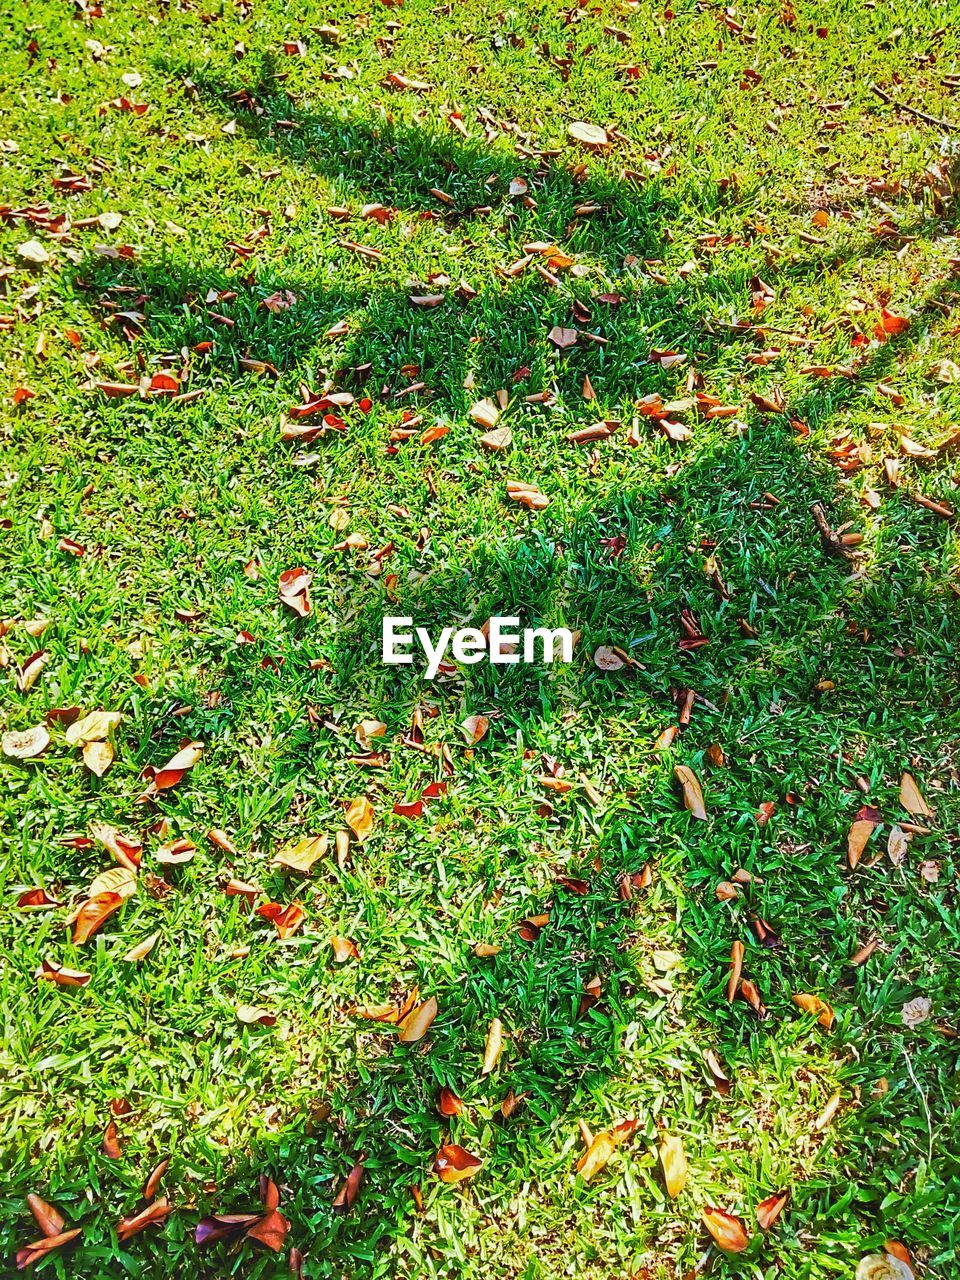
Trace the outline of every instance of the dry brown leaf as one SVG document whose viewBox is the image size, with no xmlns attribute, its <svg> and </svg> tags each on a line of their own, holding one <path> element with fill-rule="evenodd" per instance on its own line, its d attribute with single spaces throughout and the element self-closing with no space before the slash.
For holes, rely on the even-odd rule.
<svg viewBox="0 0 960 1280">
<path fill-rule="evenodd" d="M 309 589 L 312 582 L 312 575 L 302 566 L 282 572 L 278 581 L 278 594 L 282 603 L 301 618 L 307 618 L 312 610 Z"/>
<path fill-rule="evenodd" d="M 33 1193 L 28 1193 L 26 1197 L 27 1203 L 42 1234 L 47 1237 L 52 1237 L 62 1233 L 65 1224 L 65 1220 L 62 1214 L 52 1205 Z"/>
<path fill-rule="evenodd" d="M 506 491 L 509 498 L 531 510 L 541 510 L 546 508 L 551 500 L 534 486 L 519 481 L 507 480 L 506 485 Z"/>
<path fill-rule="evenodd" d="M 465 718 L 460 727 L 465 736 L 468 745 L 475 745 L 487 734 L 490 722 L 487 716 L 476 715 Z"/>
<path fill-rule="evenodd" d="M 639 1122 L 633 1118 L 621 1122 L 611 1129 L 593 1136 L 589 1146 L 577 1164 L 577 1172 L 588 1182 L 605 1167 L 615 1150 L 632 1136 Z"/>
<path fill-rule="evenodd" d="M 45 725 L 41 723 L 29 729 L 8 731 L 3 734 L 0 743 L 3 752 L 7 757 L 17 759 L 31 759 L 40 755 L 50 743 L 50 737 Z"/>
<path fill-rule="evenodd" d="M 87 941 L 122 904 L 123 900 L 120 894 L 113 892 L 104 892 L 83 902 L 73 916 L 74 928 L 73 941 L 77 946 Z"/>
<path fill-rule="evenodd" d="M 245 1025 L 252 1025 L 257 1024 L 270 1027 L 276 1024 L 277 1016 L 268 1010 L 260 1006 L 245 1004 L 237 1006 L 236 1014 L 238 1021 Z"/>
<path fill-rule="evenodd" d="M 82 752 L 82 758 L 85 765 L 95 776 L 102 777 L 114 760 L 115 752 L 113 745 L 108 741 L 92 741 L 85 743 Z"/>
<path fill-rule="evenodd" d="M 57 985 L 82 987 L 87 985 L 91 979 L 90 973 L 75 970 L 64 967 L 55 962 L 43 959 L 35 972 L 35 977 L 39 980 L 44 980 L 52 982 Z"/>
<path fill-rule="evenodd" d="M 448 1118 L 462 1114 L 464 1107 L 463 1102 L 449 1086 L 443 1086 L 439 1092 L 437 1104 L 437 1108 L 441 1116 Z"/>
<path fill-rule="evenodd" d="M 408 1012 L 398 1024 L 398 1040 L 403 1043 L 415 1043 L 424 1037 L 438 1013 L 438 1001 L 432 996 Z"/>
<path fill-rule="evenodd" d="M 609 144 L 609 138 L 607 132 L 601 127 L 587 122 L 577 121 L 571 123 L 568 127 L 568 134 L 572 139 L 591 150 L 601 150 Z"/>
<path fill-rule="evenodd" d="M 490 398 L 486 398 L 475 403 L 469 410 L 469 415 L 475 422 L 484 427 L 490 429 L 495 427 L 500 415 L 500 409 L 496 402 Z"/>
<path fill-rule="evenodd" d="M 925 800 L 919 789 L 917 782 L 909 772 L 904 772 L 901 777 L 900 784 L 900 801 L 903 807 L 914 816 L 933 817 L 934 813 Z"/>
<path fill-rule="evenodd" d="M 332 1207 L 332 1211 L 335 1215 L 344 1216 L 350 1211 L 356 1199 L 362 1180 L 364 1172 L 364 1156 L 353 1166 L 336 1194 Z"/>
<path fill-rule="evenodd" d="M 507 450 L 512 443 L 513 435 L 510 427 L 504 426 L 484 433 L 480 438 L 480 442 L 483 447 L 494 452 Z"/>
<path fill-rule="evenodd" d="M 135 1215 L 124 1217 L 117 1226 L 117 1235 L 120 1242 L 125 1242 L 148 1226 L 164 1221 L 172 1211 L 173 1207 L 169 1202 L 166 1195 L 155 1200 Z M 165 1168 L 168 1162 L 164 1162 L 161 1167 Z"/>
<path fill-rule="evenodd" d="M 702 791 L 699 781 L 694 773 L 688 766 L 679 765 L 674 768 L 674 776 L 681 788 L 684 805 L 694 818 L 701 820 L 707 820 L 707 814 Z"/>
<path fill-rule="evenodd" d="M 52 1236 L 47 1236 L 20 1249 L 16 1255 L 16 1265 L 18 1270 L 25 1270 L 39 1262 L 50 1253 L 67 1245 L 81 1234 L 83 1228 L 74 1228 Z"/>
<path fill-rule="evenodd" d="M 727 1001 L 732 1004 L 739 988 L 741 978 L 744 954 L 744 944 L 739 940 L 735 940 L 731 945 L 728 980 L 726 994 Z"/>
<path fill-rule="evenodd" d="M 126 962 L 139 962 L 143 960 L 148 956 L 155 946 L 161 935 L 159 931 L 150 935 L 145 939 L 128 950 L 122 959 Z"/>
<path fill-rule="evenodd" d="M 351 959 L 360 961 L 361 957 L 359 950 L 355 942 L 348 938 L 335 935 L 330 940 L 335 962 L 342 964 Z"/>
</svg>

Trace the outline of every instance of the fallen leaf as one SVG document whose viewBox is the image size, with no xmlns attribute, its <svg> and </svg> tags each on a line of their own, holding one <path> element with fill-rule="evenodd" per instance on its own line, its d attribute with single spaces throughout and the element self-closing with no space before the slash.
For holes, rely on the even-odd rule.
<svg viewBox="0 0 960 1280">
<path fill-rule="evenodd" d="M 908 1264 L 894 1255 L 889 1253 L 882 1254 L 871 1254 L 861 1259 L 857 1268 L 855 1280 L 914 1280 L 914 1272 Z"/>
<path fill-rule="evenodd" d="M 122 1149 L 119 1140 L 118 1131 L 115 1121 L 111 1119 L 106 1127 L 101 1144 L 103 1153 L 110 1159 L 120 1159 L 122 1156 Z"/>
<path fill-rule="evenodd" d="M 362 842 L 369 838 L 374 825 L 375 813 L 373 805 L 365 795 L 359 795 L 349 802 L 345 815 L 345 820 L 354 833 L 358 840 Z"/>
<path fill-rule="evenodd" d="M 580 1159 L 577 1165 L 577 1171 L 585 1181 L 589 1181 L 604 1168 L 617 1148 L 629 1139 L 637 1128 L 638 1121 L 632 1119 L 621 1122 L 610 1130 L 602 1132 L 593 1136 L 589 1146 Z"/>
<path fill-rule="evenodd" d="M 866 806 L 859 811 L 848 832 L 847 841 L 847 853 L 848 863 L 851 869 L 856 869 L 869 839 L 881 820 L 881 816 L 878 810 Z"/>
<path fill-rule="evenodd" d="M 411 1010 L 398 1024 L 398 1040 L 403 1043 L 414 1043 L 423 1038 L 437 1015 L 438 1009 L 438 1001 L 432 996 Z"/>
<path fill-rule="evenodd" d="M 86 942 L 121 905 L 124 899 L 118 892 L 105 892 L 87 899 L 73 915 L 74 928 L 73 941 L 76 946 Z"/>
<path fill-rule="evenodd" d="M 141 942 L 133 947 L 123 956 L 123 960 L 127 962 L 140 962 L 148 956 L 155 946 L 160 937 L 159 931 L 151 935 Z"/>
<path fill-rule="evenodd" d="M 106 740 L 114 731 L 122 719 L 122 713 L 99 710 L 95 710 L 81 717 L 68 726 L 65 735 L 66 742 L 72 746 L 82 746 L 88 743 Z"/>
<path fill-rule="evenodd" d="M 659 1148 L 659 1157 L 664 1177 L 664 1182 L 668 1195 L 674 1199 L 678 1197 L 686 1184 L 688 1171 L 682 1140 L 678 1135 L 664 1135 Z"/>
<path fill-rule="evenodd" d="M 170 1163 L 170 1158 L 165 1158 L 156 1165 L 148 1177 L 143 1188 L 143 1199 L 148 1202 L 153 1200 L 157 1193 L 161 1181 Z"/>
<path fill-rule="evenodd" d="M 437 1108 L 441 1116 L 448 1118 L 462 1114 L 464 1107 L 462 1100 L 447 1086 L 443 1086 L 439 1092 L 437 1104 Z"/>
<path fill-rule="evenodd" d="M 729 967 L 729 973 L 727 985 L 726 996 L 728 1003 L 733 1003 L 735 996 L 740 985 L 744 953 L 744 944 L 739 940 L 735 940 L 731 945 Z"/>
<path fill-rule="evenodd" d="M 444 1183 L 455 1183 L 473 1177 L 482 1166 L 482 1161 L 458 1144 L 451 1143 L 441 1147 L 434 1162 L 433 1171 Z"/>
<path fill-rule="evenodd" d="M 764 1231 L 769 1231 L 780 1216 L 789 1198 L 789 1191 L 781 1191 L 768 1197 L 758 1204 L 755 1211 L 759 1226 Z"/>
<path fill-rule="evenodd" d="M 16 1255 L 16 1265 L 18 1270 L 25 1270 L 39 1262 L 49 1254 L 67 1245 L 81 1234 L 83 1228 L 74 1228 L 52 1236 L 47 1236 L 19 1250 Z"/>
<path fill-rule="evenodd" d="M 905 809 L 913 815 L 918 816 L 933 817 L 934 813 L 925 800 L 919 789 L 918 785 L 910 773 L 904 772 L 901 777 L 900 784 L 900 802 Z"/>
<path fill-rule="evenodd" d="M 341 964 L 351 959 L 360 961 L 361 957 L 357 945 L 351 939 L 339 936 L 332 936 L 330 942 L 334 956 L 334 961 Z"/>
<path fill-rule="evenodd" d="M 605 130 L 601 127 L 587 122 L 577 121 L 568 125 L 568 135 L 575 141 L 592 150 L 601 150 L 608 145 L 609 139 Z"/>
<path fill-rule="evenodd" d="M 816 1018 L 820 1025 L 829 1030 L 834 1025 L 835 1015 L 831 1006 L 815 995 L 804 993 L 794 993 L 791 998 L 793 1003 L 805 1013 Z"/>
<path fill-rule="evenodd" d="M 742 1222 L 736 1217 L 719 1208 L 707 1207 L 702 1212 L 702 1221 L 720 1249 L 726 1252 L 738 1253 L 744 1251 L 749 1246 L 749 1237 Z"/>
<path fill-rule="evenodd" d="M 901 1018 L 903 1025 L 913 1029 L 930 1018 L 932 1011 L 932 1002 L 928 997 L 919 996 L 904 1004 L 901 1011 Z"/>
<path fill-rule="evenodd" d="M 50 743 L 50 737 L 45 725 L 41 723 L 29 729 L 8 731 L 3 734 L 0 743 L 4 754 L 10 758 L 19 759 L 31 759 L 40 755 Z"/>
<path fill-rule="evenodd" d="M 508 480 L 506 484 L 507 497 L 531 510 L 543 510 L 550 504 L 550 499 L 533 486 L 523 482 Z"/>
<path fill-rule="evenodd" d="M 353 1206 L 360 1187 L 364 1171 L 363 1161 L 361 1158 L 352 1168 L 338 1190 L 333 1203 L 332 1212 L 336 1215 L 342 1216 L 347 1214 Z"/>
<path fill-rule="evenodd" d="M 681 788 L 684 805 L 694 818 L 701 820 L 707 820 L 707 814 L 702 791 L 699 781 L 693 771 L 685 765 L 677 765 L 674 770 L 674 776 Z"/>
<path fill-rule="evenodd" d="M 477 423 L 486 428 L 494 428 L 500 416 L 500 410 L 495 401 L 489 398 L 485 398 L 473 404 L 469 411 L 469 416 Z"/>
<path fill-rule="evenodd" d="M 108 741 L 92 741 L 85 744 L 82 751 L 82 758 L 85 765 L 95 776 L 102 777 L 114 760 L 115 753 L 113 745 Z"/>
<path fill-rule="evenodd" d="M 157 1199 L 136 1214 L 122 1218 L 117 1226 L 117 1235 L 120 1242 L 125 1242 L 148 1226 L 162 1222 L 169 1216 L 173 1209 L 166 1196 Z M 163 1162 L 164 1169 L 168 1162 Z"/>
<path fill-rule="evenodd" d="M 40 1230 L 45 1237 L 51 1237 L 61 1234 L 65 1225 L 65 1220 L 62 1214 L 52 1205 L 33 1193 L 27 1193 L 26 1200 L 28 1205 Z"/>
<path fill-rule="evenodd" d="M 485 1044 L 481 1075 L 486 1076 L 494 1070 L 498 1063 L 503 1049 L 503 1029 L 501 1021 L 495 1017 L 490 1023 Z"/>
<path fill-rule="evenodd" d="M 309 591 L 313 576 L 304 568 L 298 567 L 281 573 L 278 582 L 278 591 L 281 602 L 299 616 L 304 618 L 310 615 L 312 608 Z"/>
<path fill-rule="evenodd" d="M 326 854 L 328 842 L 326 835 L 304 837 L 295 844 L 283 847 L 272 859 L 272 865 L 309 875 L 315 862 Z"/>
<path fill-rule="evenodd" d="M 84 987 L 91 981 L 91 975 L 86 972 L 78 971 L 64 967 L 54 962 L 43 959 L 34 976 L 40 980 L 50 981 L 57 985 L 63 986 Z"/>
<path fill-rule="evenodd" d="M 259 1024 L 268 1027 L 275 1025 L 278 1017 L 268 1010 L 259 1006 L 244 1004 L 237 1007 L 236 1014 L 238 1021 L 245 1025 Z"/>
</svg>

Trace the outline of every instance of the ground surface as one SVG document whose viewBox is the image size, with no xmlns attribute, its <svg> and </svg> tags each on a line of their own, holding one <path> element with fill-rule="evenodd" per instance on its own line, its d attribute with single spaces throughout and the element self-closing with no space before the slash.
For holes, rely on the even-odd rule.
<svg viewBox="0 0 960 1280">
<path fill-rule="evenodd" d="M 0 72 L 3 202 L 2 721 L 4 732 L 49 722 L 50 745 L 34 759 L 2 758 L 2 1273 L 38 1232 L 22 1197 L 38 1192 L 83 1233 L 40 1267 L 54 1276 L 282 1276 L 296 1247 L 306 1276 L 648 1276 L 852 1277 L 861 1256 L 899 1238 L 926 1277 L 958 1273 L 957 610 L 958 249 L 946 130 L 895 105 L 959 121 L 960 8 L 954 3 L 620 6 L 331 5 L 300 20 L 284 4 L 29 3 L 17 5 Z M 460 667 L 433 681 L 380 665 L 376 637 L 384 612 L 442 625 L 514 612 L 582 632 L 572 664 L 515 671 Z M 112 861 L 97 823 L 144 843 L 135 893 L 82 945 L 63 925 Z M 257 1175 L 274 1177 L 291 1230 L 279 1249 L 193 1242 L 201 1214 L 257 1211 Z M 67 739 L 67 709 L 119 711 L 113 764 L 97 779 Z M 424 1039 L 408 1045 L 356 1007 L 402 1000 L 417 987 L 439 1010 Z M 282 440 L 304 388 L 356 397 L 316 439 Z M 143 1207 L 142 1182 L 163 1157 L 172 1215 L 118 1245 L 115 1224 Z M 588 1184 L 576 1172 L 582 1119 L 595 1134 L 632 1117 L 638 1128 Z M 162 765 L 187 738 L 206 746 L 178 784 L 142 801 L 145 765 Z M 739 1216 L 753 1239 L 741 1255 L 712 1250 L 700 1211 L 712 1204 Z M 306 916 L 288 939 L 226 886 L 232 877 Z M 457 1142 L 484 1162 L 475 1178 L 450 1187 L 430 1171 L 442 1143 Z M 338 863 L 333 842 L 351 800 L 373 804 L 373 830 Z M 510 448 L 487 450 L 470 407 L 501 392 Z M 682 1138 L 690 1173 L 677 1198 L 666 1195 L 657 1149 L 664 1134 Z M 279 574 L 301 565 L 312 573 L 312 615 L 301 619 L 278 599 Z M 324 834 L 330 845 L 305 877 L 270 864 L 280 848 Z M 725 995 L 732 942 L 769 1015 Z M 859 867 L 850 871 L 846 835 L 863 804 L 880 810 Z M 819 499 L 828 528 L 862 536 L 848 559 L 825 548 L 810 512 Z M 685 809 L 673 772 L 683 765 L 703 784 L 707 821 Z M 336 1190 L 362 1154 L 366 1173 L 351 1212 L 333 1215 Z M 792 1199 L 765 1237 L 753 1207 L 787 1187 Z M 535 485 L 551 502 L 532 512 L 506 496 L 507 479 Z M 608 147 L 591 152 L 567 133 L 578 120 L 608 129 Z M 83 987 L 34 978 L 43 960 L 91 975 Z M 836 1011 L 829 1030 L 792 1003 L 794 993 L 818 996 Z M 506 1035 L 499 1064 L 480 1075 L 492 1018 Z M 902 772 L 914 777 L 934 817 L 903 806 Z M 577 445 L 567 435 L 602 420 L 621 424 L 609 437 Z M 597 647 L 617 647 L 643 666 L 598 669 Z M 680 647 L 684 608 L 710 643 Z M 181 866 L 157 860 L 179 838 L 197 845 Z M 459 1117 L 437 1114 L 444 1084 L 465 1101 Z M 362 959 L 334 962 L 333 936 L 354 941 Z M 419 818 L 393 813 L 438 781 Z M 659 745 L 693 689 L 689 725 Z M 238 1007 L 259 1006 L 275 1023 L 240 1022 Z M 498 1108 L 510 1089 L 527 1097 L 507 1120 Z M 490 719 L 472 749 L 460 722 Z M 706 1051 L 731 1080 L 719 1093 Z M 145 960 L 122 958 L 158 933 Z M 720 892 L 740 868 L 754 881 Z"/>
</svg>

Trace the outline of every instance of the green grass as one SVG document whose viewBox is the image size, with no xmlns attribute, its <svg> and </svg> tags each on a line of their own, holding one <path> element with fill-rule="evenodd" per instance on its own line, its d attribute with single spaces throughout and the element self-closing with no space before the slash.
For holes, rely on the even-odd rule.
<svg viewBox="0 0 960 1280">
<path fill-rule="evenodd" d="M 98 781 L 57 726 L 38 761 L 0 760 L 2 999 L 0 1274 L 38 1233 L 22 1197 L 39 1192 L 84 1233 L 38 1269 L 53 1277 L 284 1276 L 286 1255 L 192 1243 L 202 1213 L 253 1210 L 261 1171 L 276 1178 L 306 1276 L 686 1276 L 710 1246 L 699 1215 L 711 1203 L 743 1216 L 781 1187 L 793 1192 L 781 1221 L 739 1257 L 712 1252 L 708 1273 L 800 1280 L 852 1277 L 859 1258 L 899 1238 L 924 1276 L 950 1280 L 960 1258 L 957 1071 L 958 569 L 957 527 L 914 499 L 957 505 L 960 381 L 949 380 L 960 320 L 955 201 L 926 172 L 952 169 L 946 132 L 878 99 L 870 83 L 932 116 L 960 122 L 960 5 L 895 3 L 763 5 L 724 25 L 721 7 L 523 5 L 330 5 L 303 26 L 282 6 L 33 3 L 15 5 L 0 72 L 3 196 L 1 617 L 49 621 L 41 640 L 14 625 L 2 639 L 0 728 L 25 729 L 59 706 L 122 711 L 115 764 Z M 431 627 L 513 613 L 583 633 L 572 665 L 518 670 L 468 667 L 425 686 L 418 670 L 379 663 L 380 618 L 407 612 Z M 138 891 L 85 946 L 73 947 L 63 921 L 110 855 L 60 838 L 100 821 L 145 840 Z M 303 445 L 280 441 L 281 415 L 327 384 L 373 401 L 343 410 L 346 430 Z M 350 1008 L 400 997 L 416 985 L 440 1005 L 427 1039 L 409 1047 Z M 627 441 L 642 396 L 686 399 L 700 390 L 739 410 L 735 420 L 686 411 L 691 439 L 672 444 L 646 416 Z M 915 775 L 936 816 L 899 866 L 883 856 L 903 769 Z M 306 926 L 287 942 L 222 887 L 234 875 L 306 910 Z M 576 1176 L 579 1119 L 598 1131 L 628 1116 L 639 1130 L 589 1185 Z M 139 1208 L 143 1179 L 165 1155 L 173 1216 L 118 1246 L 114 1224 Z M 137 805 L 143 767 L 167 760 L 186 736 L 207 744 L 201 763 L 153 804 Z M 269 862 L 282 844 L 323 832 L 332 846 L 308 879 L 285 879 Z M 338 870 L 332 840 L 356 794 L 376 807 L 374 835 Z M 166 369 L 201 398 L 105 398 L 92 382 L 132 382 Z M 505 388 L 511 450 L 487 453 L 467 410 Z M 724 999 L 730 943 L 739 937 L 769 1017 Z M 576 262 L 553 286 L 535 272 L 503 273 L 535 241 L 554 242 Z M 474 1180 L 450 1188 L 429 1171 L 444 1141 L 458 1141 L 485 1161 Z M 662 1132 L 683 1136 L 691 1175 L 678 1200 L 666 1197 L 656 1154 Z M 853 562 L 825 554 L 810 513 L 814 501 L 864 539 Z M 313 616 L 298 621 L 277 599 L 279 573 L 300 564 L 313 572 Z M 862 803 L 879 807 L 884 824 L 855 873 L 846 868 L 846 833 Z M 383 768 L 358 768 L 354 727 L 365 718 L 386 722 Z M 703 780 L 709 821 L 685 812 L 672 779 L 683 763 Z M 450 429 L 432 445 L 389 440 L 407 410 Z M 576 119 L 618 130 L 605 154 L 587 154 L 566 136 Z M 333 1216 L 335 1189 L 363 1152 L 367 1175 L 351 1214 Z M 82 990 L 34 980 L 41 957 L 92 973 Z M 552 501 L 536 514 L 506 500 L 506 479 L 535 483 Z M 100 1151 L 112 1099 L 127 1099 L 119 1160 Z M 483 1040 L 495 1015 L 508 1033 L 500 1066 L 482 1078 Z M 627 649 L 643 667 L 605 674 L 590 659 L 599 644 Z M 689 687 L 701 696 L 671 748 L 654 748 Z M 790 1002 L 796 991 L 820 995 L 838 1015 L 827 1031 Z M 691 653 L 678 648 L 680 610 L 692 609 L 711 643 Z M 180 835 L 199 846 L 188 866 L 164 869 L 155 850 Z M 391 812 L 441 778 L 448 789 L 414 821 Z M 578 447 L 566 435 L 603 418 L 624 423 L 610 439 Z M 18 665 L 41 646 L 49 661 L 30 692 L 17 689 Z M 763 879 L 734 903 L 714 891 L 740 867 Z M 558 353 L 546 337 L 554 324 L 601 337 Z M 471 713 L 490 716 L 490 732 L 470 753 L 458 726 Z M 883 306 L 911 323 L 887 342 L 872 340 Z M 653 883 L 623 903 L 617 883 L 647 863 Z M 40 885 L 63 906 L 24 913 L 18 896 Z M 933 1002 L 929 1020 L 907 1028 L 901 1007 L 919 995 Z M 331 936 L 353 938 L 363 960 L 334 965 Z M 702 1056 L 712 1048 L 733 1085 L 719 1097 Z M 844 432 L 861 450 L 861 466 L 842 471 L 835 455 Z M 444 1083 L 467 1104 L 452 1122 L 435 1111 Z M 603 1000 L 578 1017 L 582 984 L 598 973 Z M 241 1004 L 268 1007 L 274 1027 L 242 1026 Z M 429 93 L 385 88 L 390 71 L 431 83 Z M 549 908 L 550 924 L 529 944 L 516 926 Z M 160 941 L 139 966 L 121 957 L 156 930 Z M 429 752 L 403 745 L 419 707 Z M 779 949 L 758 945 L 751 913 L 780 934 Z M 89 192 L 51 185 L 66 170 L 91 176 Z M 22 210 L 46 205 L 67 221 L 38 227 Z M 51 260 L 31 267 L 17 248 L 36 238 Z M 725 600 L 704 569 L 714 551 L 731 595 Z M 498 1106 L 509 1088 L 529 1096 L 506 1122 Z M 206 842 L 211 826 L 229 832 L 236 857 Z M 861 968 L 846 962 L 872 936 L 880 946 Z M 651 349 L 683 352 L 679 368 L 650 362 Z M 558 794 L 541 781 L 559 766 L 573 788 Z M 275 314 L 261 304 L 279 289 L 297 300 Z M 590 882 L 583 897 L 557 884 L 558 873 Z M 929 448 L 931 457 L 904 456 L 901 433 Z M 121 94 L 150 108 L 142 115 L 109 106 Z M 373 261 L 342 247 L 345 239 L 383 252 Z M 375 202 L 393 211 L 383 225 L 360 211 Z M 765 413 L 750 397 L 779 397 L 784 412 Z M 61 536 L 87 548 L 81 559 L 56 549 Z M 435 292 L 446 300 L 428 311 L 408 299 Z M 837 1091 L 837 1116 L 814 1124 Z"/>
</svg>

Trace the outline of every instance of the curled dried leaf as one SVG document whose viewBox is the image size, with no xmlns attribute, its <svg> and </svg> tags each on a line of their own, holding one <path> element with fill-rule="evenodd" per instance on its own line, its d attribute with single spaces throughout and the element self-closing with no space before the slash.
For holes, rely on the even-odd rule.
<svg viewBox="0 0 960 1280">
<path fill-rule="evenodd" d="M 740 1219 L 718 1208 L 706 1207 L 702 1213 L 702 1221 L 719 1248 L 726 1252 L 738 1253 L 744 1251 L 749 1246 L 749 1237 L 743 1224 Z"/>
<path fill-rule="evenodd" d="M 758 1204 L 755 1211 L 759 1226 L 764 1231 L 770 1230 L 782 1213 L 789 1197 L 789 1190 L 784 1190 L 768 1197 Z"/>
<path fill-rule="evenodd" d="M 492 1072 L 499 1061 L 503 1048 L 503 1029 L 501 1021 L 495 1017 L 491 1022 L 488 1031 L 485 1046 L 481 1073 L 484 1077 Z"/>
</svg>

